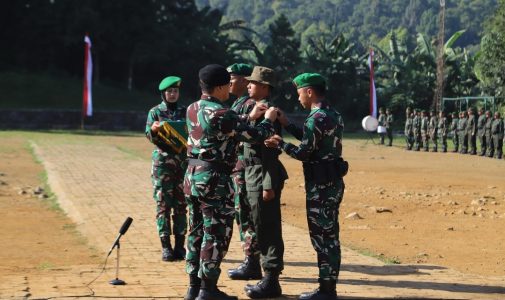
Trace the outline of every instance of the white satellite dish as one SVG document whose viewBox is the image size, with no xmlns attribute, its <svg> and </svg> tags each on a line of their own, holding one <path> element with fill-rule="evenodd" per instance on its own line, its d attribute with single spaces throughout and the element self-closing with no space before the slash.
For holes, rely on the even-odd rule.
<svg viewBox="0 0 505 300">
<path fill-rule="evenodd" d="M 365 131 L 372 132 L 376 131 L 378 127 L 378 120 L 375 118 L 371 116 L 367 116 L 363 118 L 362 122 L 362 126 Z"/>
</svg>

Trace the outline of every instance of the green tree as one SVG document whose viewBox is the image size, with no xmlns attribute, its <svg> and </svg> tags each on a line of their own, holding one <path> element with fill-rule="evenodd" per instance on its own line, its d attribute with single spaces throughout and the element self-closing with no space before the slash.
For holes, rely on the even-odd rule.
<svg viewBox="0 0 505 300">
<path fill-rule="evenodd" d="M 287 110 L 293 110 L 292 102 L 286 101 L 284 99 L 291 99 L 296 96 L 291 81 L 297 73 L 297 67 L 300 62 L 300 52 L 299 54 L 300 41 L 295 37 L 295 33 L 291 27 L 291 25 L 285 15 L 281 14 L 269 27 L 270 31 L 270 41 L 265 50 L 259 64 L 275 69 L 278 80 L 278 85 L 275 91 L 274 98 L 274 102 L 280 107 Z"/>
<path fill-rule="evenodd" d="M 482 88 L 485 93 L 501 97 L 505 96 L 505 51 L 505 35 L 504 31 L 505 25 L 505 0 L 499 0 L 499 6 L 494 16 L 486 26 L 486 33 L 481 42 L 481 50 L 477 64 L 477 73 L 478 77 L 481 81 Z"/>
</svg>

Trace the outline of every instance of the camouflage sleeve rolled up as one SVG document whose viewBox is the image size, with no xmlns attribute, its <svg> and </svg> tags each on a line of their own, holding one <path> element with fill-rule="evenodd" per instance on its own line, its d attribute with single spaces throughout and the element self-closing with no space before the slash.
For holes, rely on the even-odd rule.
<svg viewBox="0 0 505 300">
<path fill-rule="evenodd" d="M 239 141 L 246 142 L 259 142 L 275 134 L 272 122 L 270 120 L 266 119 L 253 127 L 248 125 L 247 115 L 239 115 L 234 111 L 224 108 L 226 109 L 217 110 L 210 114 L 206 114 L 209 118 L 208 122 L 211 128 L 228 135 Z"/>
<path fill-rule="evenodd" d="M 146 137 L 154 144 L 159 147 L 163 147 L 164 144 L 162 140 L 158 137 L 157 133 L 152 132 L 151 127 L 155 121 L 160 121 L 155 109 L 154 108 L 149 111 L 146 124 L 145 133 Z"/>
<path fill-rule="evenodd" d="M 281 142 L 280 147 L 290 156 L 296 159 L 301 161 L 305 161 L 309 160 L 310 156 L 315 149 L 315 147 L 321 136 L 321 131 L 315 126 L 313 118 L 307 120 L 307 121 L 304 125 L 303 135 L 300 146 L 296 146 L 290 143 Z"/>
<path fill-rule="evenodd" d="M 301 161 L 316 160 L 331 160 L 341 156 L 342 152 L 342 146 L 341 142 L 344 128 L 342 117 L 336 112 L 325 107 L 322 109 L 310 114 L 304 124 L 303 135 L 300 145 L 296 146 L 290 143 L 281 142 L 279 146 L 289 155 L 294 158 Z"/>
<path fill-rule="evenodd" d="M 285 127 L 285 130 L 292 135 L 298 140 L 301 141 L 303 137 L 303 129 L 298 127 L 294 124 L 293 125 L 292 123 Z"/>
</svg>

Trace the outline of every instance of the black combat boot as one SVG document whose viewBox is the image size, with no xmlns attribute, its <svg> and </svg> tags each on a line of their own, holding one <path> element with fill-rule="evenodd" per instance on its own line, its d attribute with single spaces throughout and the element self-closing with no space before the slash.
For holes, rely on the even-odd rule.
<svg viewBox="0 0 505 300">
<path fill-rule="evenodd" d="M 162 260 L 165 261 L 174 261 L 174 254 L 170 241 L 170 236 L 165 236 L 160 238 L 161 239 L 162 249 Z"/>
<path fill-rule="evenodd" d="M 185 295 L 184 300 L 195 300 L 197 297 L 199 293 L 201 285 L 201 279 L 196 275 L 198 274 L 191 274 L 193 275 L 189 275 L 190 283 L 187 292 L 186 297 Z"/>
<path fill-rule="evenodd" d="M 262 279 L 255 285 L 247 285 L 244 289 L 247 296 L 253 299 L 268 298 L 273 298 L 281 296 L 282 292 L 281 287 L 279 283 L 279 272 L 270 271 L 266 271 Z"/>
<path fill-rule="evenodd" d="M 217 280 L 215 279 L 202 279 L 201 283 L 201 287 L 198 296 L 195 300 L 238 300 L 238 297 L 234 296 L 230 296 L 225 293 L 221 291 L 217 288 Z"/>
<path fill-rule="evenodd" d="M 230 279 L 235 280 L 239 280 L 262 279 L 262 274 L 259 259 L 257 255 L 255 256 L 251 255 L 246 257 L 243 263 L 238 266 L 237 268 L 228 270 L 228 275 Z"/>
<path fill-rule="evenodd" d="M 175 239 L 174 254 L 173 253 L 174 260 L 183 260 L 185 259 L 186 251 L 184 247 L 185 237 L 184 235 L 175 235 Z"/>
<path fill-rule="evenodd" d="M 312 292 L 302 293 L 298 299 L 301 300 L 335 300 L 337 299 L 336 288 L 336 281 L 334 280 L 323 280 L 319 279 L 320 287 Z"/>
</svg>

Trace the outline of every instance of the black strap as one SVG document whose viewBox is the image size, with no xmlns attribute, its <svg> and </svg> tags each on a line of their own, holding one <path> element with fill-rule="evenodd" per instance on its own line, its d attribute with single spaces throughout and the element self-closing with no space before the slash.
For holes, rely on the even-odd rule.
<svg viewBox="0 0 505 300">
<path fill-rule="evenodd" d="M 199 166 L 219 172 L 231 172 L 231 171 L 233 167 L 226 164 L 227 163 L 219 162 L 211 162 L 198 159 L 190 158 L 188 160 L 188 165 L 191 166 Z"/>
</svg>

